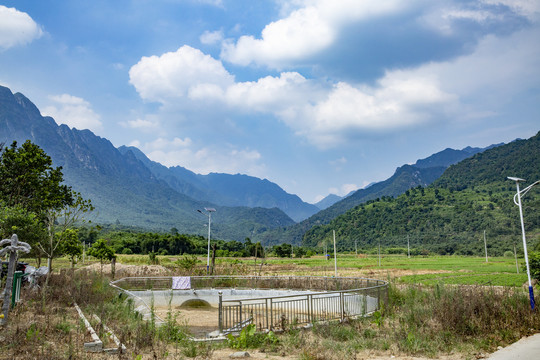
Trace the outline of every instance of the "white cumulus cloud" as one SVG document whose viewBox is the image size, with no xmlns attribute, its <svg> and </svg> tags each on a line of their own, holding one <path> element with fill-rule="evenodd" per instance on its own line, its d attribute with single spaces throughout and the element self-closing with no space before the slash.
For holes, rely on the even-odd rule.
<svg viewBox="0 0 540 360">
<path fill-rule="evenodd" d="M 226 71 L 221 62 L 203 53 L 199 50 L 186 45 L 173 52 L 169 52 L 159 56 L 143 57 L 137 64 L 133 65 L 129 71 L 130 82 L 136 89 L 143 99 L 165 103 L 172 99 L 182 98 L 187 96 L 189 92 L 201 86 L 222 88 L 234 82 L 234 77 Z"/>
<path fill-rule="evenodd" d="M 104 128 L 100 119 L 100 115 L 95 113 L 92 108 L 90 103 L 81 98 L 67 94 L 49 96 L 49 98 L 55 105 L 46 106 L 43 110 L 43 114 L 53 117 L 58 123 L 65 124 L 72 128 L 76 128 L 80 130 L 87 129 L 98 132 Z"/>
<path fill-rule="evenodd" d="M 435 78 L 408 77 L 406 72 L 397 72 L 387 74 L 376 86 L 362 86 L 356 87 L 350 84 L 342 82 L 335 84 L 325 99 L 313 105 L 307 105 L 303 116 L 285 117 L 284 121 L 299 134 L 304 135 L 317 145 L 321 147 L 331 147 L 343 139 L 360 132 L 383 131 L 392 131 L 396 129 L 413 126 L 429 120 L 434 109 L 443 107 L 454 100 L 454 96 L 441 90 Z"/>
<path fill-rule="evenodd" d="M 387 70 L 383 77 L 370 84 L 339 82 L 333 83 L 325 79 L 309 79 L 297 72 L 283 72 L 276 76 L 265 76 L 254 81 L 236 82 L 220 61 L 195 49 L 185 46 L 175 52 L 143 59 L 130 70 L 131 81 L 144 99 L 163 102 L 187 98 L 182 104 L 186 109 L 220 112 L 232 120 L 237 113 L 260 113 L 270 115 L 283 122 L 295 133 L 321 148 L 328 148 L 374 132 L 382 134 L 453 119 L 460 119 L 455 121 L 475 121 L 471 114 L 495 114 L 502 103 L 538 86 L 540 53 L 540 47 L 531 46 L 540 36 L 540 28 L 534 26 L 502 37 L 493 35 L 484 36 L 471 52 L 449 60 L 422 64 L 408 68 Z"/>
<path fill-rule="evenodd" d="M 254 64 L 268 66 L 272 68 L 280 68 L 292 62 L 304 59 L 325 49 L 333 43 L 341 28 L 352 22 L 394 12 L 402 7 L 403 2 L 392 0 L 387 1 L 367 0 L 360 1 L 356 0 L 314 0 L 303 2 L 301 7 L 291 11 L 289 15 L 265 26 L 259 39 L 249 35 L 240 37 L 236 42 L 230 41 L 225 41 L 222 48 L 221 58 L 229 62 L 240 65 Z"/>
<path fill-rule="evenodd" d="M 278 77 L 268 76 L 252 82 L 245 82 L 235 83 L 226 89 L 225 100 L 228 105 L 251 110 L 251 111 L 272 112 L 277 114 L 288 112 L 300 105 L 304 104 L 311 99 L 316 99 L 322 96 L 321 92 L 322 90 L 315 82 L 308 80 L 296 72 L 284 72 Z"/>
<path fill-rule="evenodd" d="M 21 12 L 14 8 L 10 8 L 0 5 L 0 49 L 7 49 L 19 45 L 25 45 L 42 36 L 43 32 L 41 28 L 27 13 Z"/>
</svg>

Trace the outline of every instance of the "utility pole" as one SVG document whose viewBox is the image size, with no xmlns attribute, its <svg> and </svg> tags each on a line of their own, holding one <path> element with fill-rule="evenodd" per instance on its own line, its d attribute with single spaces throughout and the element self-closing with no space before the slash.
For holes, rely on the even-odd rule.
<svg viewBox="0 0 540 360">
<path fill-rule="evenodd" d="M 378 251 L 378 264 L 380 268 L 381 265 L 381 259 L 380 244 L 380 238 L 379 236 Z"/>
<path fill-rule="evenodd" d="M 487 247 L 486 236 L 486 230 L 484 230 L 484 238 L 485 250 L 486 264 L 488 261 Z"/>
<path fill-rule="evenodd" d="M 210 249 L 211 229 L 211 214 L 212 212 L 216 212 L 216 209 L 212 208 L 204 208 L 204 210 L 209 214 L 207 214 L 202 211 L 198 209 L 197 211 L 202 214 L 208 217 L 208 237 L 207 256 L 207 275 L 209 274 L 210 256 Z"/>
<path fill-rule="evenodd" d="M 334 253 L 335 267 L 335 277 L 339 276 L 338 275 L 337 270 L 337 258 L 336 245 L 335 230 L 333 230 L 334 249 Z"/>
<path fill-rule="evenodd" d="M 409 239 L 409 235 L 407 235 L 407 239 L 408 251 L 408 258 L 410 258 L 410 252 Z"/>
</svg>

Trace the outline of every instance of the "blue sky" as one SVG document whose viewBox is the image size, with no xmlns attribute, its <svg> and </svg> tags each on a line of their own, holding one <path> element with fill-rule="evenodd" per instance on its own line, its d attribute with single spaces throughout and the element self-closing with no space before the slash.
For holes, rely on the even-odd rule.
<svg viewBox="0 0 540 360">
<path fill-rule="evenodd" d="M 46 1 L 0 1 L 0 84 L 27 95 L 45 115 L 53 116 L 56 121 L 80 129 L 87 128 L 118 145 L 135 145 L 150 158 L 167 166 L 180 165 L 198 173 L 218 172 L 241 173 L 268 179 L 311 203 L 333 192 L 340 195 L 391 176 L 396 167 L 450 147 L 481 146 L 533 136 L 540 128 L 540 2 L 536 0 L 399 0 L 184 0 Z"/>
</svg>

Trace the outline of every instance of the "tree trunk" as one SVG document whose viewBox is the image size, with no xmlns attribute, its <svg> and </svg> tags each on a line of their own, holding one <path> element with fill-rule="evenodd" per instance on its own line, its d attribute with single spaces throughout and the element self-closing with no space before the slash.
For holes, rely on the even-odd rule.
<svg viewBox="0 0 540 360">
<path fill-rule="evenodd" d="M 52 257 L 48 256 L 47 259 L 47 265 L 48 271 L 47 276 L 45 282 L 45 286 L 49 286 L 48 285 L 52 272 Z"/>
</svg>

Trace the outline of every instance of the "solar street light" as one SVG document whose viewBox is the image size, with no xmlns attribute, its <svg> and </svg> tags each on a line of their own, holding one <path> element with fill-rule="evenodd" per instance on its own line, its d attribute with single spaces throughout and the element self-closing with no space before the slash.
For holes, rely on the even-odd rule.
<svg viewBox="0 0 540 360">
<path fill-rule="evenodd" d="M 521 197 L 525 195 L 533 186 L 540 184 L 540 180 L 535 182 L 522 190 L 520 190 L 519 183 L 526 180 L 520 178 L 514 177 L 508 177 L 508 179 L 516 182 L 517 192 L 513 199 L 515 204 L 519 207 L 520 218 L 521 224 L 524 254 L 528 279 L 530 300 L 531 309 L 534 310 L 535 304 L 534 295 L 530 273 L 528 257 L 527 252 L 527 248 L 523 215 L 522 205 L 521 201 Z"/>
<path fill-rule="evenodd" d="M 212 208 L 204 208 L 204 210 L 209 213 L 207 214 L 202 211 L 198 209 L 197 211 L 202 214 L 208 217 L 208 243 L 207 262 L 207 274 L 209 274 L 209 270 L 210 252 L 210 247 L 211 227 L 211 214 L 212 212 L 216 212 L 216 209 Z"/>
</svg>

